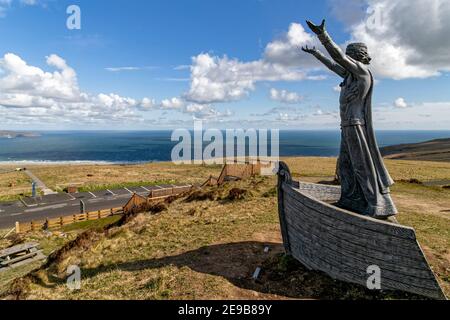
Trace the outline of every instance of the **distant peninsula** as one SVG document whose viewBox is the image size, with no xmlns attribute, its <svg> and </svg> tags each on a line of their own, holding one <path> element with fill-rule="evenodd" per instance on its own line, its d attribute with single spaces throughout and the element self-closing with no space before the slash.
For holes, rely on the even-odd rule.
<svg viewBox="0 0 450 320">
<path fill-rule="evenodd" d="M 445 139 L 438 139 L 430 141 L 419 143 L 398 145 L 381 148 L 381 152 L 385 158 L 389 159 L 406 160 L 414 160 L 433 161 L 450 162 L 450 138 Z"/>
<path fill-rule="evenodd" d="M 0 138 L 6 139 L 23 138 L 32 138 L 39 137 L 40 135 L 40 134 L 33 132 L 28 132 L 10 131 L 0 130 Z"/>
</svg>

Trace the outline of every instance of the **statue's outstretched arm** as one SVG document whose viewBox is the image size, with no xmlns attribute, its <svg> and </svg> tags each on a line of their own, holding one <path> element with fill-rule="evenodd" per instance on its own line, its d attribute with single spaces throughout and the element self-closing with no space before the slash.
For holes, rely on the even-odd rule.
<svg viewBox="0 0 450 320">
<path fill-rule="evenodd" d="M 321 62 L 328 68 L 343 78 L 345 78 L 348 74 L 346 70 L 340 65 L 336 63 L 328 58 L 321 52 L 314 47 L 312 48 L 308 48 L 310 47 L 306 46 L 301 48 L 303 51 L 311 54 L 315 57 Z"/>
<path fill-rule="evenodd" d="M 354 60 L 346 55 L 336 43 L 334 42 L 325 29 L 325 19 L 319 27 L 315 25 L 308 20 L 307 23 L 311 30 L 316 33 L 318 37 L 322 44 L 326 49 L 335 62 L 342 66 L 346 71 L 356 75 L 364 72 Z"/>
</svg>

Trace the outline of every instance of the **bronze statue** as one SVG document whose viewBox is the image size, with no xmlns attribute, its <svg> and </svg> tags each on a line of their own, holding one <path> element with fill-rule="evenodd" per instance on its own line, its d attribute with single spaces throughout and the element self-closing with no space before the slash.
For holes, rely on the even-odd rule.
<svg viewBox="0 0 450 320">
<path fill-rule="evenodd" d="M 341 85 L 340 106 L 342 140 L 338 166 L 340 175 L 342 194 L 337 206 L 362 214 L 381 219 L 397 214 L 397 210 L 390 195 L 390 186 L 394 183 L 385 166 L 376 141 L 372 120 L 372 97 L 374 82 L 372 74 L 368 67 L 371 61 L 367 46 L 363 43 L 355 43 L 349 44 L 344 55 L 339 46 L 335 44 L 325 29 L 325 19 L 319 27 L 308 20 L 307 23 L 310 29 L 315 33 L 334 61 L 330 60 L 314 47 L 304 46 L 302 50 L 313 55 L 331 70 L 344 79 Z"/>
</svg>

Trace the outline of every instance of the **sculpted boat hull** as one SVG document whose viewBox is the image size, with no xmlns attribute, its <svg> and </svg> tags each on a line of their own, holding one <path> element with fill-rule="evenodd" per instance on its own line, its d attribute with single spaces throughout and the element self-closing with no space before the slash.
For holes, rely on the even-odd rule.
<svg viewBox="0 0 450 320">
<path fill-rule="evenodd" d="M 366 286 L 369 277 L 368 268 L 375 265 L 381 269 L 381 290 L 399 290 L 417 294 L 436 299 L 446 299 L 417 241 L 414 229 L 356 214 L 332 205 L 340 198 L 340 187 L 293 182 L 287 164 L 280 163 L 278 190 L 280 220 L 284 244 L 286 252 L 310 269 L 321 271 L 336 279 Z"/>
</svg>

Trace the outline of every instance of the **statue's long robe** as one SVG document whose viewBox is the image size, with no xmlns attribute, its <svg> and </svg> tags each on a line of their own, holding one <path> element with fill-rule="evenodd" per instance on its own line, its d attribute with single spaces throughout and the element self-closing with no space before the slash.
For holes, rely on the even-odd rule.
<svg viewBox="0 0 450 320">
<path fill-rule="evenodd" d="M 378 218 L 388 217 L 396 214 L 397 210 L 390 196 L 390 186 L 394 183 L 385 166 L 378 147 L 373 127 L 372 114 L 373 77 L 370 73 L 370 88 L 366 96 L 360 101 L 361 105 L 357 105 L 357 108 L 362 108 L 362 119 L 342 119 L 342 140 L 339 161 L 339 167 L 342 189 L 342 194 L 339 204 L 343 207 L 359 213 Z M 348 106 L 341 106 L 341 108 Z"/>
</svg>

